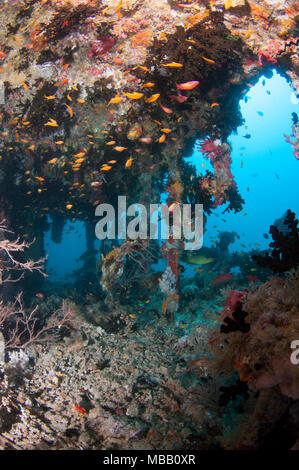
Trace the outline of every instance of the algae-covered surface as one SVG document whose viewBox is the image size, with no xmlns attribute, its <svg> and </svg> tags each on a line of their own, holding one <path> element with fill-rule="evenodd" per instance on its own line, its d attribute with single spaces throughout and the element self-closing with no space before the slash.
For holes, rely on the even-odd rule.
<svg viewBox="0 0 299 470">
<path fill-rule="evenodd" d="M 254 450 L 298 448 L 299 349 L 298 272 L 299 251 L 297 175 L 299 155 L 298 138 L 298 31 L 299 3 L 294 1 L 200 0 L 182 2 L 175 0 L 8 0 L 0 8 L 0 449 L 35 450 L 75 449 L 80 450 Z M 150 230 L 151 205 L 162 205 L 169 215 L 170 231 L 163 237 L 164 213 L 159 215 L 161 237 Z M 180 221 L 184 230 L 177 236 L 174 222 L 183 207 L 190 211 Z M 188 229 L 194 236 L 188 241 Z"/>
</svg>

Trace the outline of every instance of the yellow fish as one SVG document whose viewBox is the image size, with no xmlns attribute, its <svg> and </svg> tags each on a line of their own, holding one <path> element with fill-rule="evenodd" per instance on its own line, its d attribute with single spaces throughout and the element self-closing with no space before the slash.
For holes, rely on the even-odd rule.
<svg viewBox="0 0 299 470">
<path fill-rule="evenodd" d="M 168 67 L 181 68 L 183 67 L 183 64 L 174 62 L 170 62 L 172 63 L 164 64 L 160 64 L 164 67 Z"/>
<path fill-rule="evenodd" d="M 200 255 L 195 253 L 194 254 L 188 253 L 183 253 L 182 260 L 185 263 L 192 265 L 204 265 L 212 263 L 214 260 L 215 262 L 215 258 L 208 257 L 204 255 Z"/>
<path fill-rule="evenodd" d="M 71 107 L 69 105 L 65 104 L 71 117 L 73 117 L 73 111 Z"/>
<path fill-rule="evenodd" d="M 123 99 L 123 97 L 120 97 L 118 94 L 117 96 L 111 99 L 110 100 L 108 104 L 108 106 L 111 104 L 116 104 L 122 101 Z"/>
<path fill-rule="evenodd" d="M 21 81 L 21 83 L 26 90 L 29 90 L 29 87 L 28 86 L 25 82 Z"/>
<path fill-rule="evenodd" d="M 131 156 L 126 162 L 125 165 L 126 169 L 127 168 L 131 167 L 133 159 Z"/>
<path fill-rule="evenodd" d="M 54 158 L 52 159 L 46 163 L 50 164 L 55 164 L 57 162 L 58 158 Z"/>
<path fill-rule="evenodd" d="M 215 64 L 215 61 L 211 59 L 205 58 L 207 57 L 202 56 L 202 60 L 203 59 L 207 62 L 213 64 Z"/>
<path fill-rule="evenodd" d="M 143 89 L 141 88 L 147 88 L 155 86 L 155 84 L 151 82 L 149 82 L 144 84 L 139 88 Z"/>
<path fill-rule="evenodd" d="M 146 103 L 151 103 L 157 100 L 160 96 L 160 94 L 155 94 L 150 97 L 146 99 L 145 100 Z"/>
<path fill-rule="evenodd" d="M 133 68 L 133 70 L 136 70 L 137 68 L 141 68 L 143 71 L 148 72 L 149 72 L 149 69 L 148 68 L 144 66 L 139 65 Z"/>
<path fill-rule="evenodd" d="M 123 95 L 127 97 L 127 98 L 134 99 L 139 99 L 143 97 L 145 95 L 142 93 L 137 92 L 129 93 L 124 93 L 123 91 Z"/>
<path fill-rule="evenodd" d="M 73 156 L 76 158 L 84 157 L 86 154 L 85 152 L 81 152 L 76 154 Z"/>
<path fill-rule="evenodd" d="M 43 125 L 45 126 L 58 127 L 58 124 L 54 119 L 50 118 L 50 120 L 46 123 Z"/>
</svg>

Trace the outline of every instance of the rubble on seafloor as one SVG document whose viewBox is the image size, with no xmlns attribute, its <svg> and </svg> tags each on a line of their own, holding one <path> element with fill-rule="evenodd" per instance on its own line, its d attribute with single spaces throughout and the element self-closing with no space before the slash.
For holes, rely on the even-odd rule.
<svg viewBox="0 0 299 470">
<path fill-rule="evenodd" d="M 298 366 L 290 362 L 291 352 L 290 346 L 298 330 L 298 272 L 293 271 L 282 277 L 272 277 L 265 283 L 258 285 L 250 284 L 248 289 L 234 290 L 228 286 L 221 290 L 220 295 L 210 297 L 209 301 L 201 299 L 195 285 L 189 297 L 190 287 L 184 286 L 184 310 L 176 314 L 175 323 L 170 323 L 164 314 L 143 322 L 134 315 L 128 315 L 125 323 L 118 314 L 119 329 L 114 333 L 102 327 L 116 314 L 101 313 L 98 304 L 87 306 L 88 310 L 98 317 L 96 323 L 87 323 L 83 318 L 87 313 L 83 307 L 76 312 L 80 319 L 79 326 L 66 334 L 55 333 L 56 342 L 34 343 L 26 348 L 10 348 L 4 353 L 5 343 L 2 344 L 0 371 L 0 444 L 2 449 L 142 449 L 146 450 L 179 449 L 267 449 L 274 445 L 282 449 L 295 448 L 298 437 Z"/>
<path fill-rule="evenodd" d="M 0 389 L 0 440 L 2 448 L 13 449 L 169 449 L 198 447 L 212 445 L 210 434 L 220 428 L 216 418 L 217 397 L 216 388 L 206 389 L 203 402 L 196 387 L 200 375 L 206 377 L 205 368 L 197 367 L 196 375 L 191 374 L 189 362 L 185 357 L 189 357 L 192 350 L 192 341 L 186 337 L 176 338 L 171 331 L 167 334 L 161 332 L 161 325 L 155 322 L 139 332 L 125 331 L 122 335 L 107 334 L 102 328 L 84 324 L 70 337 L 54 345 L 36 345 L 29 350 L 8 353 L 9 359 L 2 367 Z M 210 395 L 211 405 L 206 399 Z"/>
</svg>

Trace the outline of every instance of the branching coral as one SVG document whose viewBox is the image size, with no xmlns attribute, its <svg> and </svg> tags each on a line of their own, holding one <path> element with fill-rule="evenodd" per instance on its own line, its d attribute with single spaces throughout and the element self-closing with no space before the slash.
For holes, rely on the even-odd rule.
<svg viewBox="0 0 299 470">
<path fill-rule="evenodd" d="M 22 302 L 21 293 L 16 299 L 13 304 L 6 305 L 0 301 L 0 334 L 2 330 L 5 340 L 5 348 L 25 348 L 35 343 L 43 343 L 55 340 L 54 331 L 63 327 L 69 329 L 79 325 L 75 315 L 75 311 L 68 303 L 64 301 L 61 308 L 52 314 L 46 323 L 41 324 L 38 313 L 39 313 L 37 305 L 29 314 L 24 307 Z"/>
<path fill-rule="evenodd" d="M 17 280 L 20 280 L 26 270 L 30 272 L 36 271 L 45 276 L 43 269 L 45 259 L 41 259 L 36 261 L 31 260 L 24 262 L 20 261 L 15 254 L 21 253 L 33 243 L 21 242 L 19 238 L 13 241 L 6 238 L 6 236 L 13 233 L 7 229 L 4 220 L 0 224 L 0 236 L 2 239 L 0 242 L 0 284 L 10 281 L 11 282 L 16 282 L 16 280 L 11 278 L 12 272 L 18 272 L 19 276 Z"/>
<path fill-rule="evenodd" d="M 41 324 L 38 314 L 38 305 L 28 313 L 23 305 L 22 296 L 20 293 L 12 303 L 5 303 L 0 299 L 0 335 L 4 337 L 6 348 L 25 348 L 33 343 L 49 341 L 52 332 L 57 328 L 64 327 L 68 328 L 74 326 L 75 322 L 74 317 L 74 310 L 69 306 L 67 302 L 63 302 L 62 309 L 53 313 L 45 324 Z M 2 221 L 0 224 L 0 235 L 2 239 L 0 242 L 0 287 L 3 283 L 20 281 L 26 271 L 39 273 L 46 276 L 43 271 L 45 259 L 41 259 L 36 261 L 31 260 L 24 262 L 19 261 L 16 255 L 24 252 L 31 244 L 26 242 L 20 242 L 19 238 L 13 241 L 9 241 L 6 237 L 10 232 Z M 11 278 L 14 271 L 19 273 L 18 278 Z"/>
</svg>

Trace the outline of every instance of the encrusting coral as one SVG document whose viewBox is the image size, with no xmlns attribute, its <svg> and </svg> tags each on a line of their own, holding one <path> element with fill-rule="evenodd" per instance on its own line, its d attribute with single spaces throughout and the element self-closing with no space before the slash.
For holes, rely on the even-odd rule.
<svg viewBox="0 0 299 470">
<path fill-rule="evenodd" d="M 251 393 L 256 394 L 254 409 L 258 409 L 266 393 L 278 408 L 286 399 L 289 407 L 299 399 L 299 367 L 291 362 L 291 343 L 298 338 L 299 324 L 299 275 L 298 271 L 292 271 L 285 277 L 273 277 L 267 282 L 250 291 L 232 292 L 233 302 L 230 298 L 221 317 L 221 323 L 211 337 L 211 352 L 214 356 L 214 360 L 210 362 L 210 372 L 216 374 L 223 374 L 227 377 L 233 378 L 237 372 L 240 381 L 246 386 Z M 257 412 L 244 428 L 239 440 L 250 441 L 250 446 L 254 448 L 262 445 L 258 437 L 259 432 L 266 433 L 263 428 L 264 422 L 268 423 L 269 429 L 279 426 L 279 420 L 283 417 L 278 413 L 274 421 L 269 409 L 268 414 L 264 413 L 263 422 Z M 292 430 L 294 440 L 299 437 Z M 251 442 L 246 433 L 252 435 Z"/>
</svg>

